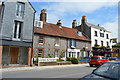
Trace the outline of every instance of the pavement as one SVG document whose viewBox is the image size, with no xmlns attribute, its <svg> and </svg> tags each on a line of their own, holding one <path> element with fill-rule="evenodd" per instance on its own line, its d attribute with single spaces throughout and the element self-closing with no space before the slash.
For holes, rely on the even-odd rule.
<svg viewBox="0 0 120 80">
<path fill-rule="evenodd" d="M 88 66 L 88 64 L 72 64 L 68 65 L 60 65 L 46 66 L 40 66 L 26 67 L 13 67 L 5 68 L 1 68 L 0 71 L 5 72 L 17 71 L 21 71 L 34 70 L 38 70 L 36 69 L 40 70 L 54 68 L 58 68 L 69 67 L 82 66 Z"/>
</svg>

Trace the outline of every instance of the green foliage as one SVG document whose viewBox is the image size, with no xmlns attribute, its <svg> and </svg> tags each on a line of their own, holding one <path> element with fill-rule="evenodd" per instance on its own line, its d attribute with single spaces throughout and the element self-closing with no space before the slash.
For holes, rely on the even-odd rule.
<svg viewBox="0 0 120 80">
<path fill-rule="evenodd" d="M 59 60 L 60 62 L 62 57 L 63 58 L 64 57 L 64 53 L 62 51 L 59 56 Z"/>
<path fill-rule="evenodd" d="M 77 58 L 73 57 L 72 58 L 68 57 L 67 60 L 67 61 L 71 61 L 72 64 L 78 64 L 78 62 Z"/>
<path fill-rule="evenodd" d="M 120 43 L 116 43 L 115 45 L 120 45 Z"/>
<path fill-rule="evenodd" d="M 38 58 L 32 63 L 34 64 L 38 64 Z"/>
<path fill-rule="evenodd" d="M 50 54 L 47 55 L 49 56 L 47 57 L 52 58 L 52 55 Z"/>
</svg>

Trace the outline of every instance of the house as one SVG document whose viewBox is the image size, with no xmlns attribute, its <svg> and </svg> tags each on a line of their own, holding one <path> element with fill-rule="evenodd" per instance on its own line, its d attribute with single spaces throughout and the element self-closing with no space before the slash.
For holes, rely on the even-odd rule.
<svg viewBox="0 0 120 80">
<path fill-rule="evenodd" d="M 99 48 L 100 49 L 99 52 L 102 48 L 103 50 L 103 46 L 107 51 L 108 49 L 110 53 L 112 46 L 110 41 L 111 37 L 111 32 L 110 32 L 103 27 L 102 28 L 99 24 L 97 25 L 92 24 L 88 22 L 87 23 L 87 19 L 86 16 L 82 16 L 81 23 L 81 25 L 79 26 L 73 26 L 73 28 L 77 29 L 81 31 L 82 31 L 83 34 L 85 34 L 85 36 L 91 40 L 91 46 L 93 49 L 94 50 L 98 50 L 95 48 Z M 102 54 L 100 54 L 94 53 L 96 54 L 92 53 L 95 55 L 101 55 L 105 56 L 106 55 L 107 57 L 107 54 L 103 52 L 103 51 L 102 49 Z"/>
<path fill-rule="evenodd" d="M 76 29 L 66 27 L 62 25 L 62 21 L 60 20 L 55 24 L 46 22 L 47 14 L 45 9 L 44 9 L 42 10 L 41 11 L 40 16 L 40 20 L 35 20 L 34 38 L 34 47 L 33 45 L 34 51 L 34 57 L 41 57 L 48 58 L 52 57 L 55 58 L 59 58 L 61 55 L 65 57 L 63 58 L 70 57 L 88 57 L 89 55 L 90 50 L 91 52 L 91 41 L 85 37 L 85 36 L 81 34 L 81 32 Z"/>
<path fill-rule="evenodd" d="M 0 2 L 0 63 L 3 65 L 9 65 L 7 66 L 14 65 L 30 65 L 31 63 L 32 51 L 33 35 L 33 30 L 35 11 L 31 4 L 26 0 L 8 0 L 4 2 Z"/>
</svg>

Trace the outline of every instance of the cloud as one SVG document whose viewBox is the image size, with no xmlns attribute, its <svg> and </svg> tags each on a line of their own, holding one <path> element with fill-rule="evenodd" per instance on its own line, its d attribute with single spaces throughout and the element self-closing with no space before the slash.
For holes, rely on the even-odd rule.
<svg viewBox="0 0 120 80">
<path fill-rule="evenodd" d="M 30 0 L 28 1 L 35 2 L 118 2 L 120 0 Z"/>
<path fill-rule="evenodd" d="M 116 21 L 112 22 L 107 22 L 104 24 L 103 25 L 107 30 L 111 32 L 111 37 L 114 38 L 118 38 L 118 22 L 116 18 Z"/>
<path fill-rule="evenodd" d="M 68 15 L 69 14 L 74 15 L 78 15 L 82 13 L 91 13 L 101 8 L 107 7 L 111 7 L 117 5 L 117 2 L 111 2 L 107 0 L 104 0 L 107 2 L 89 2 L 91 1 L 85 2 L 66 2 L 68 3 L 64 2 L 56 2 L 51 4 L 49 3 L 48 5 L 42 6 L 41 7 L 45 9 L 47 9 L 49 19 L 47 19 L 51 22 L 55 22 L 57 20 L 62 18 L 63 17 Z M 53 20 L 54 19 L 56 20 Z"/>
</svg>

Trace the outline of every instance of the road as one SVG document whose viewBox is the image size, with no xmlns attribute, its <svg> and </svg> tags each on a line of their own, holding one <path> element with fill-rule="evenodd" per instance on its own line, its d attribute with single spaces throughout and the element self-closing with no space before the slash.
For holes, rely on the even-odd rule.
<svg viewBox="0 0 120 80">
<path fill-rule="evenodd" d="M 83 66 L 78 66 L 66 67 L 52 68 L 44 69 L 42 70 L 38 69 L 25 71 L 21 71 L 9 72 L 3 72 L 2 77 L 5 78 L 81 78 L 86 75 L 91 73 L 93 69 L 97 68 L 95 67 L 89 67 L 89 65 L 85 65 Z"/>
</svg>

